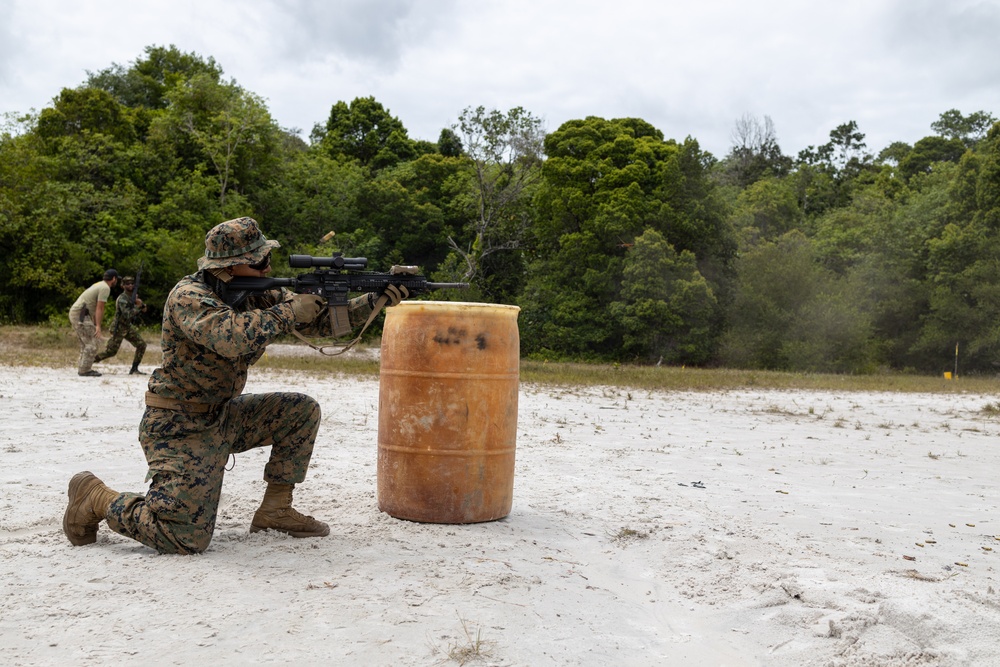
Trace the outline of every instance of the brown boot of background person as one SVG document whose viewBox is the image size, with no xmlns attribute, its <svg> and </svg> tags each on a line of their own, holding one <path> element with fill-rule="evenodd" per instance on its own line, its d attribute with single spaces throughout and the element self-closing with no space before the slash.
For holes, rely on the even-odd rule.
<svg viewBox="0 0 1000 667">
<path fill-rule="evenodd" d="M 83 472 L 75 474 L 69 483 L 68 492 L 69 502 L 63 518 L 63 531 L 74 546 L 80 546 L 95 543 L 99 524 L 105 518 L 110 505 L 119 493 L 109 488 L 98 478 L 90 472 Z"/>
<path fill-rule="evenodd" d="M 260 507 L 256 512 L 251 523 L 250 533 L 254 533 L 268 529 L 282 532 L 298 538 L 327 536 L 329 532 L 328 525 L 309 516 L 303 515 L 291 507 L 294 484 L 279 484 L 269 482 Z"/>
<path fill-rule="evenodd" d="M 130 370 L 129 374 L 137 374 L 144 375 L 147 374 L 139 370 L 137 362 L 136 364 L 133 364 Z"/>
</svg>

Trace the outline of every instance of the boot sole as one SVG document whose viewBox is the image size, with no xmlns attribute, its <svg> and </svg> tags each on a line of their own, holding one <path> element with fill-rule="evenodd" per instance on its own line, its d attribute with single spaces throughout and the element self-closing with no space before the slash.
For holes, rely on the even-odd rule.
<svg viewBox="0 0 1000 667">
<path fill-rule="evenodd" d="M 71 529 L 79 525 L 70 523 L 70 513 L 75 503 L 81 487 L 87 479 L 96 478 L 91 472 L 82 472 L 74 475 L 69 482 L 67 494 L 69 499 L 63 520 L 63 531 L 73 546 L 84 546 L 96 542 L 98 529 L 96 524 L 92 528 L 84 526 L 82 536 Z"/>
</svg>

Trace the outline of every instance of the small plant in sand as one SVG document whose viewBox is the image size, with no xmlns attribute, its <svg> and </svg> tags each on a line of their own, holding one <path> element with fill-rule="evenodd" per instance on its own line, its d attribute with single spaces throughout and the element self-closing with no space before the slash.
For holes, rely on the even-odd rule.
<svg viewBox="0 0 1000 667">
<path fill-rule="evenodd" d="M 927 457 L 933 460 L 938 460 L 941 456 L 941 454 L 936 454 L 932 452 L 928 452 Z"/>
<path fill-rule="evenodd" d="M 449 647 L 447 654 L 449 659 L 460 665 L 465 665 L 473 661 L 487 659 L 492 656 L 493 642 L 482 639 L 482 627 L 476 628 L 474 637 L 465 619 L 459 617 L 464 638 L 454 641 Z"/>
<path fill-rule="evenodd" d="M 988 416 L 1000 416 L 1000 402 L 994 402 L 985 404 L 980 410 L 981 413 Z"/>
<path fill-rule="evenodd" d="M 648 538 L 649 533 L 636 530 L 626 526 L 621 528 L 618 532 L 612 535 L 612 541 L 619 542 L 628 542 Z"/>
</svg>

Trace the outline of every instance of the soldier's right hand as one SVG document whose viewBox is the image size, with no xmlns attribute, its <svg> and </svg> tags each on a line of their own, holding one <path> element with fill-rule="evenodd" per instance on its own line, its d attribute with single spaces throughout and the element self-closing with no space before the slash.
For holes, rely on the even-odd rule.
<svg viewBox="0 0 1000 667">
<path fill-rule="evenodd" d="M 287 301 L 291 303 L 295 321 L 298 324 L 305 324 L 312 323 L 326 306 L 326 302 L 321 297 L 310 294 L 293 294 Z"/>
</svg>

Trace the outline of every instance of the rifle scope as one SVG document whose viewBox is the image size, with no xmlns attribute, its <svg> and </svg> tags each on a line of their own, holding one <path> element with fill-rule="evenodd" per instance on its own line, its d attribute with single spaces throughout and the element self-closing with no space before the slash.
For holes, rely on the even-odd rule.
<svg viewBox="0 0 1000 667">
<path fill-rule="evenodd" d="M 315 256 L 294 254 L 289 257 L 289 267 L 296 268 L 327 267 L 340 269 L 355 270 L 362 270 L 366 268 L 367 264 L 367 258 L 344 258 L 339 253 L 328 257 L 321 257 Z"/>
</svg>

